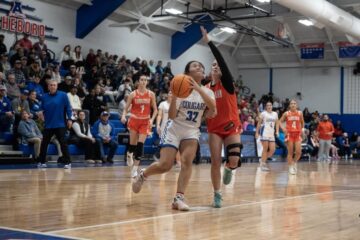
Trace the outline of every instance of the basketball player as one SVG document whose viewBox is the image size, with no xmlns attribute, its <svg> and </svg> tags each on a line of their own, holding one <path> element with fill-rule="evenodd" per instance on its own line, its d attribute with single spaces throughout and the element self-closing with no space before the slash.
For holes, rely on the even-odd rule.
<svg viewBox="0 0 360 240">
<path fill-rule="evenodd" d="M 212 112 L 216 112 L 216 106 L 214 94 L 211 90 L 205 87 L 201 86 L 201 81 L 204 77 L 204 69 L 203 64 L 197 61 L 191 61 L 186 65 L 184 73 L 192 77 L 190 86 L 193 90 L 188 97 L 180 99 L 173 95 L 169 110 L 169 117 L 170 119 L 167 123 L 161 138 L 161 144 L 162 148 L 160 154 L 160 161 L 152 164 L 146 169 L 142 170 L 136 179 L 133 183 L 132 188 L 134 193 L 138 193 L 141 189 L 143 182 L 152 175 L 165 173 L 171 169 L 178 150 L 180 151 L 181 161 L 181 168 L 177 184 L 177 192 L 172 204 L 173 209 L 184 211 L 189 211 L 189 206 L 185 203 L 184 194 L 191 176 L 192 164 L 196 154 L 200 132 L 199 128 L 201 123 L 201 119 L 206 107 Z"/>
<path fill-rule="evenodd" d="M 289 174 L 295 175 L 297 172 L 297 162 L 301 156 L 301 140 L 302 142 L 301 136 L 302 130 L 304 126 L 304 121 L 303 117 L 302 112 L 297 110 L 297 103 L 294 99 L 290 101 L 289 110 L 284 113 L 280 119 L 280 124 L 277 126 L 280 126 L 286 137 L 285 140 L 287 143 L 288 157 L 287 155 L 289 167 Z M 281 123 L 286 122 L 286 128 L 283 127 Z M 294 147 L 295 149 L 295 157 L 294 154 Z M 277 131 L 278 133 L 278 128 Z"/>
<path fill-rule="evenodd" d="M 210 87 L 214 94 L 216 99 L 217 113 L 212 115 L 214 116 L 207 119 L 207 125 L 209 136 L 209 143 L 211 155 L 211 178 L 214 190 L 214 199 L 213 206 L 219 209 L 222 205 L 222 198 L 220 189 L 221 185 L 221 170 L 222 159 L 221 155 L 223 144 L 226 152 L 226 161 L 223 174 L 223 183 L 226 185 L 230 183 L 232 178 L 232 171 L 242 165 L 240 160 L 241 152 L 241 145 L 240 141 L 241 125 L 238 112 L 237 101 L 235 90 L 233 77 L 221 54 L 214 44 L 209 39 L 206 31 L 202 26 L 201 29 L 203 39 L 209 46 L 216 60 L 212 63 L 211 76 L 212 81 Z"/>
<path fill-rule="evenodd" d="M 121 118 L 121 121 L 124 125 L 126 122 L 126 117 L 129 107 L 131 106 L 130 117 L 127 125 L 130 132 L 130 143 L 129 148 L 127 154 L 127 165 L 132 167 L 131 173 L 131 177 L 136 177 L 138 173 L 138 167 L 140 163 L 141 158 L 143 154 L 143 148 L 146 137 L 151 129 L 154 120 L 157 115 L 157 109 L 155 95 L 154 93 L 146 88 L 148 81 L 146 74 L 139 77 L 139 83 L 137 89 L 130 94 L 127 101 L 126 105 Z M 151 108 L 153 112 L 150 119 Z"/>
<path fill-rule="evenodd" d="M 266 159 L 271 158 L 275 151 L 275 129 L 279 129 L 277 125 L 278 125 L 278 115 L 276 112 L 272 111 L 272 104 L 271 102 L 267 102 L 265 108 L 266 110 L 261 113 L 259 119 L 256 130 L 256 139 L 257 137 L 258 139 L 260 135 L 260 140 L 262 144 L 263 149 L 261 158 L 260 167 L 262 171 L 269 171 L 269 169 L 266 163 Z M 276 132 L 276 136 L 280 133 Z"/>
<path fill-rule="evenodd" d="M 169 109 L 172 97 L 172 93 L 170 90 L 169 93 L 167 95 L 167 99 L 159 104 L 158 110 L 158 114 L 156 119 L 156 123 L 158 136 L 162 137 L 161 136 L 164 131 L 168 118 Z M 179 151 L 176 156 L 176 167 L 180 168 L 181 166 L 180 156 Z M 159 154 L 159 152 L 156 153 Z M 155 160 L 158 161 L 158 159 Z"/>
</svg>

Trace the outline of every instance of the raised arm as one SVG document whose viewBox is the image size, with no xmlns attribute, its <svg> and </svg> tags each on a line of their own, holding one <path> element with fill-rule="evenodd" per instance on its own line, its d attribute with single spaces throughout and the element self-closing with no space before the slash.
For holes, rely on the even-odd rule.
<svg viewBox="0 0 360 240">
<path fill-rule="evenodd" d="M 235 90 L 233 77 L 222 55 L 218 49 L 214 44 L 214 43 L 209 40 L 207 32 L 205 28 L 201 26 L 201 31 L 203 36 L 203 40 L 208 44 L 220 68 L 222 74 L 221 78 L 221 82 L 223 86 L 229 94 L 234 94 Z"/>
</svg>

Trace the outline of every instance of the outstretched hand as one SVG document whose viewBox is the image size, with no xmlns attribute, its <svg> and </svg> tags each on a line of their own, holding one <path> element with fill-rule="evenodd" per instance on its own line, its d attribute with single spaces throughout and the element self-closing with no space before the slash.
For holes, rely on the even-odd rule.
<svg viewBox="0 0 360 240">
<path fill-rule="evenodd" d="M 207 31 L 203 26 L 200 26 L 200 29 L 203 37 L 203 41 L 206 43 L 209 43 L 210 40 L 209 39 Z"/>
</svg>

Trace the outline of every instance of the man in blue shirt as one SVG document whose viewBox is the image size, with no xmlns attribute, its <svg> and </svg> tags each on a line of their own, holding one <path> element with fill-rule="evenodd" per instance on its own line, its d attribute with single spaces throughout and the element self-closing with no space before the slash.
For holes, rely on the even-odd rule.
<svg viewBox="0 0 360 240">
<path fill-rule="evenodd" d="M 109 162 L 111 165 L 113 162 L 113 158 L 115 154 L 118 145 L 115 139 L 116 138 L 115 134 L 115 130 L 113 125 L 109 120 L 109 115 L 110 115 L 107 111 L 103 111 L 100 116 L 100 119 L 96 122 L 94 124 L 92 130 L 93 135 L 100 150 L 101 159 L 103 163 Z M 108 155 L 106 158 L 104 151 L 104 146 L 108 145 L 109 149 Z"/>
<path fill-rule="evenodd" d="M 13 111 L 10 100 L 5 96 L 6 94 L 6 88 L 4 85 L 0 85 L 0 132 L 5 132 L 10 130 L 11 123 L 12 124 L 14 121 L 14 116 Z"/>
<path fill-rule="evenodd" d="M 65 166 L 66 169 L 71 168 L 71 162 L 67 144 L 65 140 L 66 124 L 68 128 L 71 128 L 72 122 L 71 120 L 72 112 L 71 106 L 66 93 L 61 91 L 57 90 L 58 85 L 56 81 L 52 80 L 48 83 L 49 93 L 44 94 L 41 100 L 42 104 L 42 108 L 45 125 L 43 133 L 43 140 L 41 146 L 39 161 L 38 167 L 46 167 L 45 163 L 48 145 L 53 135 L 55 135 L 58 140 L 60 144 Z M 68 116 L 65 120 L 65 113 Z"/>
</svg>

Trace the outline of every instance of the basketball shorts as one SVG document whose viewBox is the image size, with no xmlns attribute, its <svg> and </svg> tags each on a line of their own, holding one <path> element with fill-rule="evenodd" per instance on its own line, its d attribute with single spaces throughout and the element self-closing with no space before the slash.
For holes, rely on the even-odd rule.
<svg viewBox="0 0 360 240">
<path fill-rule="evenodd" d="M 297 142 L 301 142 L 302 140 L 301 136 L 301 132 L 288 132 L 285 139 L 285 142 L 293 142 L 293 143 Z"/>
<path fill-rule="evenodd" d="M 260 141 L 264 141 L 275 142 L 275 137 L 274 132 L 271 128 L 270 130 L 266 128 L 262 127 L 260 130 Z"/>
<path fill-rule="evenodd" d="M 127 125 L 128 129 L 136 132 L 139 134 L 148 135 L 150 127 L 149 120 L 150 119 L 143 119 L 129 118 Z"/>
<path fill-rule="evenodd" d="M 196 129 L 190 128 L 186 128 L 177 124 L 170 120 L 169 119 L 164 130 L 161 137 L 160 143 L 160 147 L 172 147 L 178 150 L 182 140 L 194 140 L 199 141 L 200 133 L 200 131 L 197 127 Z"/>
<path fill-rule="evenodd" d="M 260 137 L 260 141 L 264 141 L 275 142 L 275 136 L 273 135 L 274 136 L 265 135 Z"/>
<path fill-rule="evenodd" d="M 225 126 L 218 127 L 213 129 L 209 128 L 208 129 L 208 133 L 216 134 L 217 135 L 223 139 L 228 138 L 226 137 L 238 134 L 241 134 L 241 123 L 231 122 Z"/>
</svg>

